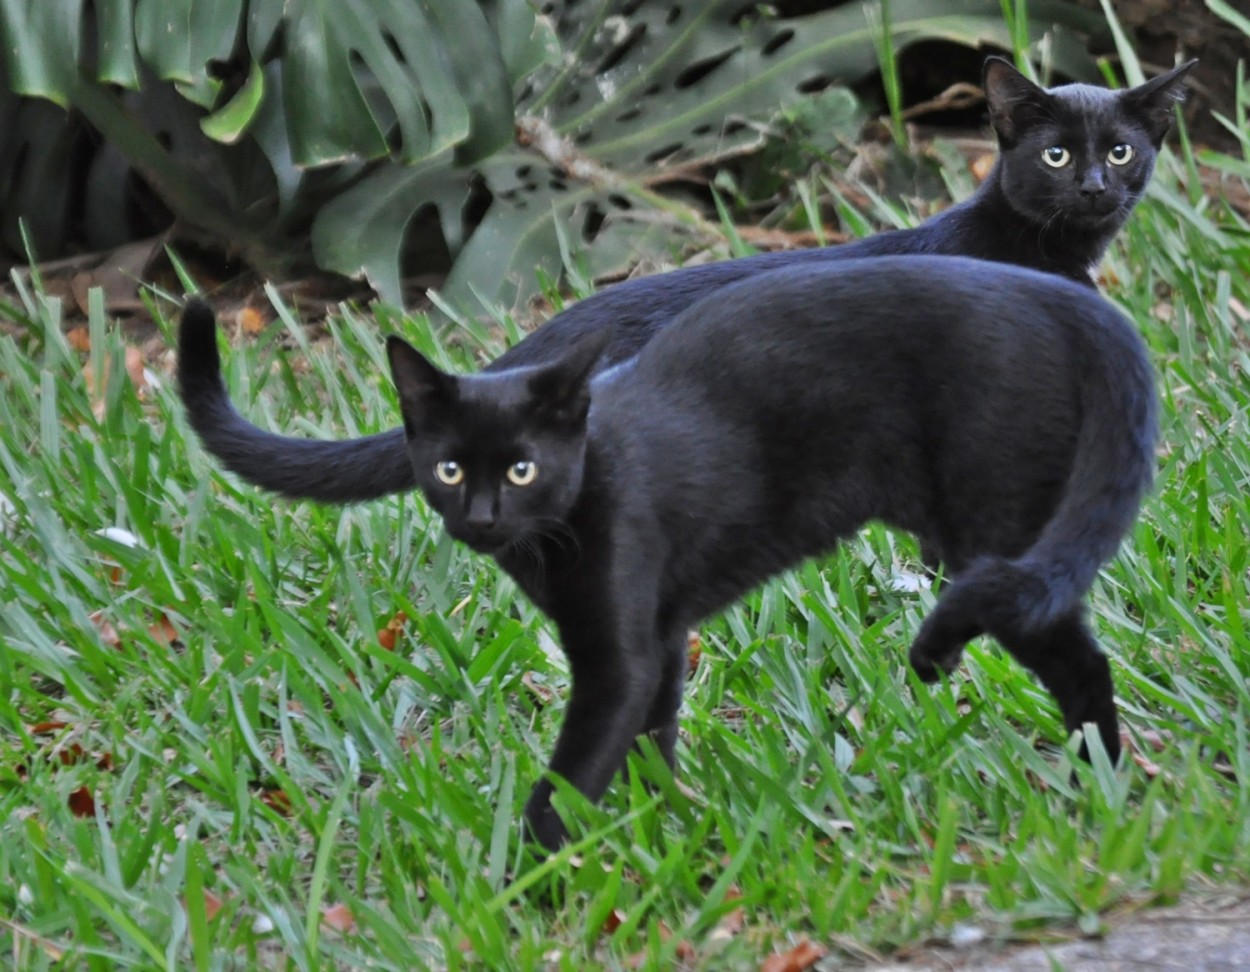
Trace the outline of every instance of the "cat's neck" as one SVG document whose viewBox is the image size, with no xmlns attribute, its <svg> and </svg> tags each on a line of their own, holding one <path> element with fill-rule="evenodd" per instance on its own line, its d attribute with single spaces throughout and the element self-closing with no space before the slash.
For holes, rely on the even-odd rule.
<svg viewBox="0 0 1250 972">
<path fill-rule="evenodd" d="M 1097 266 L 1123 222 L 1110 223 L 1096 230 L 1081 228 L 1061 219 L 1039 223 L 1015 206 L 1004 183 L 1004 166 L 1000 156 L 976 193 L 964 203 L 950 211 L 966 224 L 964 242 L 972 242 L 980 257 L 1010 262 L 1065 276 L 1083 283 L 1092 283 Z"/>
</svg>

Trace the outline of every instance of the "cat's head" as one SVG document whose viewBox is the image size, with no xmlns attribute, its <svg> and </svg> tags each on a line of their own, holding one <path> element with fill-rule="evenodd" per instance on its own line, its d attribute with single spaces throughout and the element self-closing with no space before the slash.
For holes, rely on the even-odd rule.
<svg viewBox="0 0 1250 972">
<path fill-rule="evenodd" d="M 563 357 L 551 364 L 460 377 L 442 372 L 402 339 L 392 335 L 386 343 L 392 375 L 400 400 L 409 452 L 418 485 L 431 506 L 443 517 L 449 534 L 477 550 L 494 555 L 532 536 L 557 534 L 582 490 L 591 378 L 611 330 L 605 329 L 572 345 Z"/>
<path fill-rule="evenodd" d="M 1174 106 L 1185 98 L 1185 76 L 1197 61 L 1190 61 L 1137 87 L 1120 91 L 1079 83 L 1044 89 L 1033 83 L 1002 58 L 992 57 L 986 60 L 983 81 L 990 117 L 1000 145 L 1000 183 L 1011 205 L 1034 223 L 1060 229 L 1068 227 L 1091 233 L 1112 232 L 1119 228 L 1144 191 L 1152 173 L 1157 154 L 1170 125 Z"/>
</svg>

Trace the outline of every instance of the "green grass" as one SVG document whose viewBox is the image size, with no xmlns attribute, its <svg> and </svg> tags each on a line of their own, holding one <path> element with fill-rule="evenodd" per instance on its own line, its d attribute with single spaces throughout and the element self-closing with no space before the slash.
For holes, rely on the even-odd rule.
<svg viewBox="0 0 1250 972">
<path fill-rule="evenodd" d="M 539 865 L 524 853 L 515 820 L 553 745 L 568 675 L 542 619 L 490 562 L 452 544 L 414 496 L 339 510 L 276 501 L 220 472 L 193 440 L 168 377 L 141 398 L 123 372 L 123 340 L 96 306 L 90 356 L 71 351 L 61 336 L 59 305 L 32 290 L 0 313 L 19 333 L 0 338 L 0 740 L 0 947 L 17 969 L 629 968 L 758 968 L 762 957 L 807 937 L 832 949 L 882 952 L 972 921 L 1003 937 L 1035 937 L 1054 924 L 1096 926 L 1102 913 L 1128 901 L 1171 899 L 1192 883 L 1250 880 L 1249 567 L 1250 231 L 1223 203 L 1184 191 L 1185 158 L 1167 164 L 1107 263 L 1113 296 L 1139 323 L 1159 367 L 1166 441 L 1157 488 L 1123 554 L 1107 568 L 1092 598 L 1096 627 L 1112 659 L 1124 723 L 1156 770 L 1076 766 L 1052 702 L 1029 675 L 989 644 L 973 645 L 958 676 L 936 689 L 917 684 L 904 653 L 934 597 L 893 590 L 893 575 L 920 563 L 911 539 L 872 528 L 835 555 L 787 574 L 702 628 L 703 655 L 687 689 L 678 783 L 650 761 L 593 808 L 566 793 L 578 843 Z M 334 340 L 311 344 L 291 316 L 258 342 L 232 343 L 225 369 L 236 400 L 260 425 L 315 435 L 359 434 L 392 425 L 398 412 L 384 369 L 382 333 L 396 327 L 443 363 L 466 369 L 499 350 L 501 339 L 480 331 L 449 341 L 426 322 L 346 308 L 332 323 Z M 376 632 L 401 610 L 410 617 L 393 652 L 380 647 Z M 330 905 L 347 906 L 356 929 L 340 932 L 319 919 Z M 104 389 L 102 419 L 94 416 L 83 365 Z M 172 646 L 151 632 L 165 614 L 179 634 Z M 133 549 L 98 534 L 109 526 L 135 534 Z M 280 348 L 277 335 L 294 334 L 300 354 Z M 1216 160 L 1235 176 L 1244 159 Z M 84 787 L 95 807 L 78 817 Z"/>
</svg>

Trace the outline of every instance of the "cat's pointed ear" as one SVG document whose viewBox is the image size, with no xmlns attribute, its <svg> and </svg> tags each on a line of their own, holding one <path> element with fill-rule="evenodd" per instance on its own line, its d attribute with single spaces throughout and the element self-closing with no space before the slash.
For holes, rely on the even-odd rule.
<svg viewBox="0 0 1250 972">
<path fill-rule="evenodd" d="M 1194 59 L 1122 93 L 1123 103 L 1130 112 L 1144 123 L 1156 148 L 1160 146 L 1171 125 L 1174 106 L 1184 101 L 1187 91 L 1185 77 L 1198 61 Z"/>
<path fill-rule="evenodd" d="M 1019 72 L 1008 60 L 992 55 L 986 61 L 983 68 L 983 85 L 991 122 L 1002 144 L 1009 145 L 1015 143 L 1021 129 L 1033 119 L 1046 113 L 1049 100 L 1047 92 Z"/>
<path fill-rule="evenodd" d="M 393 381 L 400 399 L 405 426 L 411 431 L 417 421 L 428 414 L 433 407 L 455 403 L 457 386 L 455 377 L 444 373 L 431 364 L 423 355 L 400 337 L 392 335 L 387 338 L 387 351 Z"/>
<path fill-rule="evenodd" d="M 612 335 L 611 329 L 603 328 L 577 341 L 559 360 L 536 371 L 528 380 L 528 388 L 537 412 L 565 424 L 578 424 L 585 420 L 590 405 L 590 381 Z"/>
</svg>

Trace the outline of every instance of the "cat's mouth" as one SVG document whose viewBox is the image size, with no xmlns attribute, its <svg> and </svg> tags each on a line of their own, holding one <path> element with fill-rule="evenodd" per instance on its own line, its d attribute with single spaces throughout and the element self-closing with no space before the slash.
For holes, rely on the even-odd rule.
<svg viewBox="0 0 1250 972">
<path fill-rule="evenodd" d="M 511 544 L 514 538 L 499 531 L 461 531 L 460 535 L 455 537 L 477 552 L 491 556 L 495 556 L 507 549 Z"/>
<path fill-rule="evenodd" d="M 1121 206 L 1119 202 L 1113 199 L 1100 198 L 1090 201 L 1085 208 L 1074 208 L 1066 212 L 1068 222 L 1087 228 L 1099 228 L 1107 224 L 1116 222 L 1120 218 L 1121 212 Z"/>
</svg>

